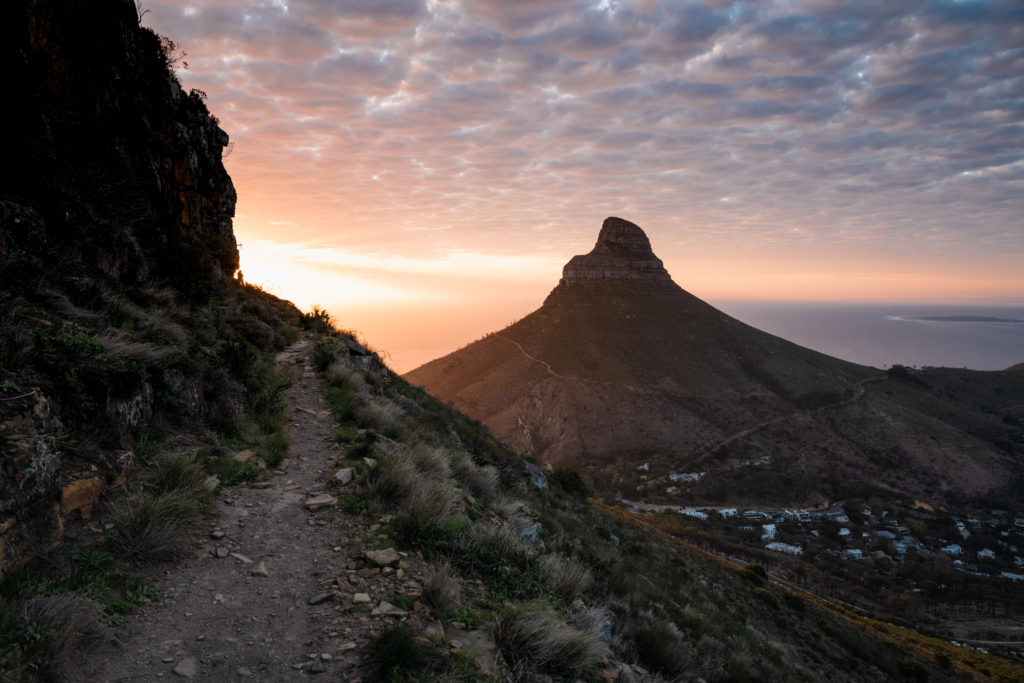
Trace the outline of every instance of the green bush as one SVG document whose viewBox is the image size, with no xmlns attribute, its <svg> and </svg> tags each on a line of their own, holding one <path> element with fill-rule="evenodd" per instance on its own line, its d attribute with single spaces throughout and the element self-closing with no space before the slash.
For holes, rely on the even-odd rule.
<svg viewBox="0 0 1024 683">
<path fill-rule="evenodd" d="M 647 623 L 642 623 L 631 632 L 630 642 L 638 662 L 653 672 L 667 676 L 678 676 L 684 674 L 688 668 L 688 664 L 680 632 L 660 620 Z"/>
<path fill-rule="evenodd" d="M 404 625 L 398 625 L 390 628 L 374 638 L 366 647 L 364 661 L 366 681 L 387 683 L 417 678 L 442 671 L 448 661 L 442 652 L 419 639 L 411 629 Z"/>
<path fill-rule="evenodd" d="M 580 474 L 575 468 L 567 466 L 555 468 L 548 478 L 550 482 L 572 496 L 584 498 L 590 495 L 590 490 Z"/>
<path fill-rule="evenodd" d="M 216 476 L 222 486 L 231 486 L 243 483 L 258 481 L 268 478 L 268 473 L 253 462 L 240 462 L 228 457 L 215 457 L 206 461 L 206 470 Z"/>
</svg>

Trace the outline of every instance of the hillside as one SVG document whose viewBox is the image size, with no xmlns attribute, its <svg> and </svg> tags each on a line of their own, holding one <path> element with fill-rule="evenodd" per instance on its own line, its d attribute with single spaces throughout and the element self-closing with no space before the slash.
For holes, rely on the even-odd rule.
<svg viewBox="0 0 1024 683">
<path fill-rule="evenodd" d="M 755 329 L 720 312 L 677 286 L 664 271 L 640 228 L 619 218 L 606 219 L 593 252 L 570 260 L 559 283 L 538 310 L 505 329 L 406 374 L 406 378 L 488 426 L 512 448 L 548 464 L 577 466 L 603 495 L 668 503 L 815 505 L 847 496 L 877 493 L 944 502 L 990 496 L 1018 476 L 1022 466 L 1010 455 L 1024 443 L 1020 430 L 1005 424 L 997 443 L 957 421 L 947 421 L 947 407 L 934 395 L 927 399 L 894 385 L 879 371 L 826 356 Z M 688 487 L 686 495 L 670 495 L 670 475 L 699 473 L 700 483 Z"/>
<path fill-rule="evenodd" d="M 22 98 L 6 138 L 21 168 L 4 167 L 0 197 L 0 681 L 197 679 L 298 680 L 321 674 L 325 680 L 903 681 L 1022 680 L 1021 668 L 1012 662 L 859 616 L 781 584 L 763 568 L 714 557 L 591 499 L 577 471 L 567 468 L 547 473 L 505 448 L 480 425 L 391 373 L 378 356 L 318 310 L 306 313 L 241 281 L 230 219 L 236 197 L 221 160 L 227 139 L 197 93 L 185 94 L 168 68 L 175 55 L 168 41 L 139 26 L 137 7 L 122 0 L 18 0 L 2 5 L 2 75 Z M 781 366 L 765 381 L 743 385 L 777 403 L 797 405 L 838 378 L 853 382 L 864 370 L 808 354 L 794 376 Z M 756 351 L 768 355 L 791 347 L 766 337 Z"/>
</svg>

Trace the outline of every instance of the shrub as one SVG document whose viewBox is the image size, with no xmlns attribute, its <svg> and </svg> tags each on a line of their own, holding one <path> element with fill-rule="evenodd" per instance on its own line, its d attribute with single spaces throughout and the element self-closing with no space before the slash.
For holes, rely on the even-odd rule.
<svg viewBox="0 0 1024 683">
<path fill-rule="evenodd" d="M 411 677 L 427 675 L 441 671 L 446 663 L 446 658 L 442 652 L 417 637 L 411 629 L 404 625 L 397 625 L 386 630 L 370 642 L 366 647 L 364 663 L 367 681 L 376 682 L 385 682 L 405 680 Z"/>
<path fill-rule="evenodd" d="M 338 338 L 334 336 L 325 336 L 320 338 L 315 342 L 312 357 L 314 366 L 318 372 L 324 372 L 331 364 L 340 359 L 346 358 L 348 354 L 347 349 L 342 341 Z"/>
<path fill-rule="evenodd" d="M 578 471 L 574 468 L 566 466 L 556 468 L 549 477 L 550 481 L 555 485 L 561 488 L 568 494 L 582 498 L 589 496 L 590 492 L 589 488 Z"/>
<path fill-rule="evenodd" d="M 303 313 L 300 320 L 300 323 L 303 329 L 319 335 L 324 335 L 332 333 L 336 331 L 331 317 L 327 310 L 318 306 L 314 305 L 309 313 Z"/>
<path fill-rule="evenodd" d="M 524 674 L 530 672 L 554 672 L 582 676 L 596 668 L 608 651 L 606 647 L 595 634 L 582 631 L 562 620 L 543 603 L 534 602 L 509 608 L 498 614 L 491 626 L 492 633 L 503 657 L 515 673 Z"/>
<path fill-rule="evenodd" d="M 914 659 L 904 658 L 897 663 L 898 670 L 905 680 L 910 681 L 924 683 L 929 680 L 929 673 L 926 667 Z"/>
<path fill-rule="evenodd" d="M 271 468 L 276 468 L 283 462 L 290 448 L 290 435 L 284 427 L 266 437 L 258 446 L 258 450 L 265 463 Z"/>
<path fill-rule="evenodd" d="M 651 671 L 668 676 L 676 676 L 685 673 L 689 664 L 687 660 L 681 634 L 674 626 L 661 621 L 640 622 L 632 631 L 629 639 L 638 662 Z"/>
<path fill-rule="evenodd" d="M 268 473 L 253 462 L 240 462 L 228 457 L 216 457 L 208 460 L 206 466 L 209 472 L 217 478 L 222 486 L 232 486 L 242 483 L 262 480 L 267 478 Z"/>
<path fill-rule="evenodd" d="M 541 558 L 540 565 L 555 595 L 565 603 L 569 603 L 584 592 L 590 585 L 592 581 L 592 576 L 588 568 L 574 558 L 566 558 L 552 553 Z"/>
<path fill-rule="evenodd" d="M 34 597 L 19 601 L 8 602 L 0 597 L 0 668 L 4 673 L 4 680 L 63 680 L 76 663 L 72 657 L 75 650 L 87 640 L 101 635 L 104 631 L 100 608 L 97 603 L 81 594 L 64 594 Z"/>
</svg>

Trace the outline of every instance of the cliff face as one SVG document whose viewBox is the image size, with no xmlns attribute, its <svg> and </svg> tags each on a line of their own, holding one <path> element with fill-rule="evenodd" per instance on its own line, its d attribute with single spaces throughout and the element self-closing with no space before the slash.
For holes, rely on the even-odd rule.
<svg viewBox="0 0 1024 683">
<path fill-rule="evenodd" d="M 563 269 L 563 277 L 559 284 L 567 286 L 605 280 L 646 280 L 672 283 L 671 278 L 660 260 L 654 254 L 646 234 L 635 224 L 617 217 L 609 217 L 604 222 L 594 249 L 588 254 L 574 256 Z"/>
<path fill-rule="evenodd" d="M 136 8 L 130 0 L 9 0 L 2 9 L 2 66 L 5 92 L 10 98 L 6 113 L 9 122 L 1 133 L 7 161 L 0 170 L 0 255 L 10 265 L 31 263 L 56 251 L 130 285 L 161 277 L 194 284 L 230 276 L 238 268 L 238 255 L 231 224 L 236 193 L 220 159 L 229 139 L 208 112 L 201 93 L 185 93 L 170 71 L 171 45 L 140 25 Z"/>
<path fill-rule="evenodd" d="M 66 526 L 87 518 L 108 491 L 124 490 L 128 473 L 161 431 L 183 423 L 191 429 L 215 428 L 224 433 L 271 404 L 262 354 L 283 346 L 298 313 L 292 306 L 232 280 L 239 258 L 231 223 L 237 194 L 221 161 L 228 137 L 207 110 L 202 93 L 185 93 L 172 73 L 173 46 L 142 26 L 132 0 L 7 0 L 0 5 L 0 86 L 6 97 L 0 140 L 5 154 L 0 169 L 0 577 L 29 553 L 42 553 L 65 534 Z"/>
</svg>

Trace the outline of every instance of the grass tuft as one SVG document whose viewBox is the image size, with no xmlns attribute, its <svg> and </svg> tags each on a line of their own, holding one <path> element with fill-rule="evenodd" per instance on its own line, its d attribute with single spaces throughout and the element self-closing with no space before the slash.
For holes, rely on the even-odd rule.
<svg viewBox="0 0 1024 683">
<path fill-rule="evenodd" d="M 546 672 L 579 676 L 585 676 L 596 668 L 608 653 L 607 647 L 595 634 L 580 630 L 562 620 L 544 603 L 535 602 L 509 608 L 498 614 L 491 627 L 492 633 L 504 659 L 514 671 L 523 674 L 534 672 Z"/>
<path fill-rule="evenodd" d="M 195 500 L 179 493 L 165 493 L 155 496 L 144 494 L 131 498 L 115 511 L 110 520 L 111 527 L 107 535 L 107 543 L 112 550 L 130 560 L 142 564 L 153 564 L 178 558 L 186 552 L 189 546 L 189 533 L 191 524 L 200 511 Z"/>
<path fill-rule="evenodd" d="M 540 565 L 554 593 L 562 602 L 568 604 L 588 589 L 592 582 L 592 575 L 588 568 L 575 558 L 566 558 L 556 554 L 551 554 L 541 558 Z"/>
<path fill-rule="evenodd" d="M 437 611 L 442 612 L 449 612 L 459 602 L 461 590 L 460 582 L 448 562 L 443 562 L 433 566 L 428 570 L 422 590 L 422 598 L 425 603 Z"/>
</svg>

